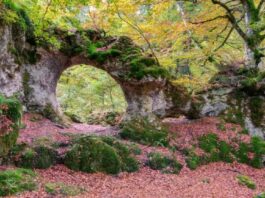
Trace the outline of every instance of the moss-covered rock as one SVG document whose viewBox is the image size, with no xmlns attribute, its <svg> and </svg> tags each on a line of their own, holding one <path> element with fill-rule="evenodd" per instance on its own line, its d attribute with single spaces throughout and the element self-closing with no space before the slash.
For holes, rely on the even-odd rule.
<svg viewBox="0 0 265 198">
<path fill-rule="evenodd" d="M 160 170 L 165 173 L 171 173 L 178 174 L 182 168 L 183 167 L 177 160 L 167 156 L 164 156 L 163 154 L 155 152 L 153 152 L 148 154 L 148 158 L 147 165 L 152 169 L 156 170 Z"/>
<path fill-rule="evenodd" d="M 12 195 L 25 191 L 30 191 L 34 190 L 37 186 L 35 179 L 36 176 L 35 173 L 30 170 L 24 169 L 16 169 L 12 170 L 0 171 L 0 196 L 8 196 Z"/>
<path fill-rule="evenodd" d="M 64 164 L 70 168 L 74 170 L 78 170 L 91 173 L 94 172 L 104 172 L 110 174 L 116 174 L 121 171 L 125 171 L 132 172 L 138 170 L 138 162 L 131 156 L 128 148 L 115 139 L 106 137 L 104 138 L 89 136 L 84 136 L 86 137 L 77 138 L 74 142 L 73 146 L 67 153 L 64 160 Z"/>
<path fill-rule="evenodd" d="M 20 103 L 16 99 L 10 98 L 8 99 L 2 96 L 0 96 L 0 146 L 0 158 L 1 158 L 7 154 L 11 147 L 15 144 L 18 137 L 19 130 L 20 124 L 21 126 L 22 109 Z"/>
<path fill-rule="evenodd" d="M 161 123 L 157 123 L 155 124 L 150 122 L 148 118 L 135 118 L 125 123 L 124 124 L 121 131 L 120 136 L 125 139 L 129 139 L 140 143 L 148 145 L 161 146 L 167 146 L 169 143 L 168 135 L 168 131 Z"/>
<path fill-rule="evenodd" d="M 57 153 L 54 149 L 44 146 L 38 146 L 34 147 L 27 147 L 21 154 L 17 160 L 16 163 L 17 166 L 25 168 L 35 168 L 44 169 L 48 168 L 53 165 L 56 164 L 57 160 Z"/>
</svg>

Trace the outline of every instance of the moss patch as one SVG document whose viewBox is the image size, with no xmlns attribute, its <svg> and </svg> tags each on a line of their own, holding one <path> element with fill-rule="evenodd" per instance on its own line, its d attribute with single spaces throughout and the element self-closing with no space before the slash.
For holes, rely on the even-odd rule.
<svg viewBox="0 0 265 198">
<path fill-rule="evenodd" d="M 72 185 L 68 185 L 61 182 L 56 182 L 58 183 L 46 183 L 45 186 L 45 191 L 49 194 L 53 196 L 76 196 L 81 194 L 86 191 L 82 188 L 77 186 Z"/>
<path fill-rule="evenodd" d="M 16 170 L 11 170 L 1 171 L 0 174 L 0 196 L 7 196 L 19 193 L 25 191 L 30 191 L 34 190 L 37 186 L 37 185 L 35 181 L 35 177 L 36 177 L 35 173 L 30 170 L 22 169 L 14 169 Z"/>
<path fill-rule="evenodd" d="M 252 137 L 251 141 L 250 143 L 236 142 L 234 143 L 239 145 L 237 146 L 230 146 L 227 142 L 219 140 L 216 134 L 211 134 L 204 135 L 199 138 L 198 144 L 201 149 L 206 153 L 201 156 L 196 155 L 192 150 L 188 150 L 185 152 L 186 158 L 186 162 L 189 168 L 194 169 L 201 165 L 207 164 L 211 162 L 216 162 L 221 161 L 230 163 L 234 161 L 237 161 L 241 163 L 244 163 L 256 168 L 260 168 L 264 167 L 262 158 L 265 154 L 265 141 L 258 137 Z"/>
<path fill-rule="evenodd" d="M 254 125 L 258 127 L 261 126 L 262 122 L 264 119 L 264 113 L 265 115 L 264 110 L 265 106 L 264 103 L 264 99 L 257 96 L 255 97 L 251 97 L 249 103 L 249 107 L 251 112 L 250 116 L 251 114 L 251 119 Z"/>
<path fill-rule="evenodd" d="M 156 170 L 160 170 L 165 173 L 171 173 L 178 174 L 182 168 L 183 166 L 176 160 L 167 156 L 164 156 L 163 154 L 155 152 L 153 152 L 148 154 L 148 160 L 147 165 L 152 169 Z"/>
<path fill-rule="evenodd" d="M 125 139 L 129 139 L 138 142 L 142 144 L 158 146 L 168 146 L 169 142 L 168 135 L 168 130 L 164 127 L 161 125 L 157 126 L 153 124 L 146 118 L 141 118 L 143 119 L 136 118 L 124 124 L 124 125 L 120 134 L 121 137 Z"/>
<path fill-rule="evenodd" d="M 0 128 L 0 158 L 6 155 L 12 146 L 15 144 L 18 137 L 19 129 L 21 124 L 22 110 L 21 103 L 20 105 L 19 101 L 13 98 L 6 98 L 2 96 L 0 96 L 0 121 L 2 122 Z"/>
<path fill-rule="evenodd" d="M 251 181 L 253 180 L 249 177 L 244 175 L 238 175 L 237 177 L 238 183 L 251 189 L 256 189 L 256 185 L 254 181 Z"/>
</svg>

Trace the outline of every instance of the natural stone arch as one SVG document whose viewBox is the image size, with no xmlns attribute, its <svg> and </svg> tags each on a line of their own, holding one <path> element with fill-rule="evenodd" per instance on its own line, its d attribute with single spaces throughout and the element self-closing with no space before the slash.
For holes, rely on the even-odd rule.
<svg viewBox="0 0 265 198">
<path fill-rule="evenodd" d="M 0 86 L 1 92 L 7 95 L 18 94 L 20 97 L 27 111 L 31 111 L 43 113 L 46 116 L 53 118 L 62 115 L 59 109 L 59 105 L 56 99 L 56 86 L 62 72 L 73 65 L 82 64 L 90 65 L 104 70 L 118 82 L 124 93 L 128 106 L 126 114 L 126 118 L 130 118 L 136 116 L 164 116 L 167 110 L 170 106 L 165 91 L 165 87 L 167 84 L 167 74 L 166 70 L 159 66 L 153 57 L 145 57 L 141 48 L 134 44 L 130 38 L 126 37 L 112 37 L 106 36 L 100 32 L 92 31 L 91 30 L 70 32 L 58 30 L 53 30 L 53 35 L 55 35 L 61 44 L 60 49 L 55 50 L 49 44 L 35 45 L 35 42 L 29 42 L 25 32 L 21 31 L 18 40 L 14 36 L 17 31 L 14 26 L 2 26 L 0 36 L 5 42 L 1 49 L 3 53 L 0 59 L 2 63 L 0 68 L 2 73 Z"/>
</svg>

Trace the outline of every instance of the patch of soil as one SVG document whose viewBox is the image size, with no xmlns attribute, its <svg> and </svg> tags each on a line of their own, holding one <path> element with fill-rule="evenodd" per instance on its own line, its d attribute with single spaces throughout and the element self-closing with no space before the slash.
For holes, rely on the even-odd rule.
<svg viewBox="0 0 265 198">
<path fill-rule="evenodd" d="M 103 135 L 114 135 L 118 133 L 118 128 L 109 126 L 105 127 L 100 125 L 94 125 L 75 123 L 72 124 L 68 127 L 64 127 L 53 122 L 37 114 L 25 114 L 22 121 L 25 126 L 25 128 L 20 131 L 20 135 L 18 139 L 19 143 L 23 142 L 28 143 L 32 143 L 32 141 L 41 137 L 45 137 L 50 139 L 51 141 L 62 142 L 60 143 L 65 143 L 69 141 L 69 137 L 65 134 L 74 133 L 72 134 Z"/>
</svg>

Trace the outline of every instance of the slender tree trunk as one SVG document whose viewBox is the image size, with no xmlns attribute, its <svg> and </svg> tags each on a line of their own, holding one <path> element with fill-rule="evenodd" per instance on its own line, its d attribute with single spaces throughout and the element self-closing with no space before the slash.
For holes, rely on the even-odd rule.
<svg viewBox="0 0 265 198">
<path fill-rule="evenodd" d="M 254 52 L 258 50 L 257 37 L 256 39 L 257 35 L 256 36 L 255 32 L 251 26 L 251 25 L 255 20 L 254 12 L 247 2 L 246 0 L 244 4 L 245 16 L 246 34 L 248 39 L 249 40 L 245 41 L 245 58 L 246 68 L 257 68 L 260 61 L 258 56 Z"/>
<path fill-rule="evenodd" d="M 190 29 L 188 29 L 188 24 L 187 20 L 184 6 L 184 2 L 182 1 L 177 1 L 176 6 L 177 4 L 177 9 L 178 9 L 181 15 L 181 18 L 185 27 L 187 29 L 186 33 L 188 34 L 188 38 L 187 40 L 183 42 L 184 48 L 184 52 L 186 52 L 190 51 L 192 40 L 192 33 Z M 177 60 L 177 71 L 182 75 L 187 75 L 191 76 L 190 65 L 190 60 L 188 59 L 184 59 L 186 60 Z"/>
</svg>

